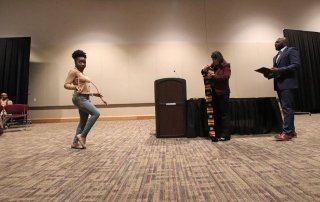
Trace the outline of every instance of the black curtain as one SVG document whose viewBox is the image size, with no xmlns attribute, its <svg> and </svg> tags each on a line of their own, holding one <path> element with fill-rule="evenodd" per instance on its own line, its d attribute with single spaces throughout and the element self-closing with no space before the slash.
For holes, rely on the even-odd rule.
<svg viewBox="0 0 320 202">
<path fill-rule="evenodd" d="M 17 38 L 0 38 L 0 92 L 6 92 L 11 100 L 15 103 L 27 104 L 28 98 L 28 91 L 29 69 L 30 51 L 31 37 L 19 37 Z"/>
<path fill-rule="evenodd" d="M 293 46 L 299 49 L 301 60 L 301 67 L 298 71 L 298 75 L 299 87 L 296 93 L 296 111 L 309 112 L 320 112 L 320 33 L 316 32 L 293 30 L 285 29 L 283 32 L 285 37 L 287 37 L 289 42 L 289 46 Z"/>
<path fill-rule="evenodd" d="M 280 133 L 282 130 L 282 119 L 280 110 L 278 102 L 275 97 L 261 97 L 259 98 L 230 98 L 229 104 L 230 108 L 230 130 L 231 134 L 264 134 L 272 132 L 273 133 Z M 187 110 L 187 119 L 186 136 L 189 137 L 208 136 L 209 129 L 208 122 L 208 118 L 206 105 L 206 101 L 203 97 L 198 99 L 190 99 L 186 102 Z"/>
</svg>

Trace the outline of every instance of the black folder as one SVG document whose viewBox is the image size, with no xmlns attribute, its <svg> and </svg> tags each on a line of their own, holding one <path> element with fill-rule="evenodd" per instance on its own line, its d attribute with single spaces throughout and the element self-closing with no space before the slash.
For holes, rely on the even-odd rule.
<svg viewBox="0 0 320 202">
<path fill-rule="evenodd" d="M 261 67 L 261 68 L 255 70 L 255 71 L 260 73 L 264 75 L 265 77 L 269 79 L 276 78 L 280 77 L 280 74 L 276 72 L 274 72 L 269 68 L 265 67 Z"/>
<path fill-rule="evenodd" d="M 262 67 L 261 68 L 254 70 L 265 75 L 269 75 L 273 73 L 271 69 L 270 68 Z"/>
</svg>

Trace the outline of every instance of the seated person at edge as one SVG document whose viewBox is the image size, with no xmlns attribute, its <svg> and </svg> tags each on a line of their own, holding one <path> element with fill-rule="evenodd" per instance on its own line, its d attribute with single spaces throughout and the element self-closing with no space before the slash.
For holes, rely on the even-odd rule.
<svg viewBox="0 0 320 202">
<path fill-rule="evenodd" d="M 0 116 L 3 117 L 1 116 L 6 115 L 6 112 L 1 108 L 7 105 L 12 105 L 13 103 L 8 97 L 7 93 L 1 93 L 1 101 L 0 101 L 1 103 Z"/>
<path fill-rule="evenodd" d="M 12 105 L 13 103 L 8 97 L 7 93 L 1 93 L 1 106 L 3 106 L 3 107 L 7 105 Z"/>
<path fill-rule="evenodd" d="M 226 141 L 231 139 L 230 130 L 229 102 L 230 92 L 229 81 L 231 74 L 230 64 L 226 62 L 222 54 L 218 51 L 214 51 L 211 55 L 212 60 L 212 64 L 208 65 L 203 68 L 201 72 L 206 78 L 211 80 L 212 98 L 212 104 L 214 112 L 214 127 L 216 134 L 215 140 L 211 141 Z"/>
</svg>

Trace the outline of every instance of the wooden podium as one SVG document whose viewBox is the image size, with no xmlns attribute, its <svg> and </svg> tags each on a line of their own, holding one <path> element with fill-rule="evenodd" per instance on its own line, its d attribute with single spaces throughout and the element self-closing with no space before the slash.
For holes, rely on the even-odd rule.
<svg viewBox="0 0 320 202">
<path fill-rule="evenodd" d="M 156 137 L 180 137 L 185 136 L 186 128 L 186 82 L 184 79 L 176 78 L 165 78 L 154 81 L 155 101 L 156 123 Z"/>
</svg>

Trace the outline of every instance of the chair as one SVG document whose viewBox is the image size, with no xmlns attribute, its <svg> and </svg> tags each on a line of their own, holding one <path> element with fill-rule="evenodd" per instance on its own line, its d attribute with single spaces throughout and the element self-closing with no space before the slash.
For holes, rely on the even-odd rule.
<svg viewBox="0 0 320 202">
<path fill-rule="evenodd" d="M 5 113 L 3 116 L 3 125 L 9 127 L 12 125 L 27 124 L 31 122 L 29 121 L 28 120 L 28 105 L 24 104 L 14 104 L 12 105 L 8 105 L 4 106 L 4 109 Z"/>
</svg>

